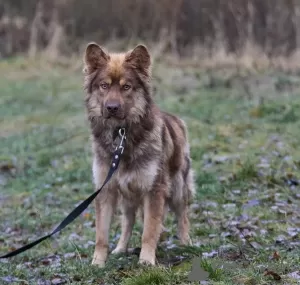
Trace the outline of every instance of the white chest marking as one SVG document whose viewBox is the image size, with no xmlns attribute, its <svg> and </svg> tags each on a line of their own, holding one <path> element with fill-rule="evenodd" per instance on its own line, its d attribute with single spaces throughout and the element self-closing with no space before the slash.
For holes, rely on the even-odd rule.
<svg viewBox="0 0 300 285">
<path fill-rule="evenodd" d="M 150 191 L 152 187 L 159 168 L 158 165 L 158 161 L 150 161 L 147 165 L 141 168 L 136 168 L 130 171 L 125 170 L 127 169 L 121 168 L 119 170 L 116 177 L 121 189 L 120 188 L 121 192 L 126 191 L 143 192 Z"/>
</svg>

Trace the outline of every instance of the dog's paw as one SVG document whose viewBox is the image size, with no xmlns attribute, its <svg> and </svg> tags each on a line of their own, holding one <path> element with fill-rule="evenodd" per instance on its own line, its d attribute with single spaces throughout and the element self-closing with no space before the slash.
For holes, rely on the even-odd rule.
<svg viewBox="0 0 300 285">
<path fill-rule="evenodd" d="M 155 261 L 156 257 L 155 253 L 155 249 L 154 247 L 150 247 L 147 243 L 145 244 L 143 244 L 141 250 L 139 258 L 139 264 L 151 265 L 155 265 Z"/>
<path fill-rule="evenodd" d="M 96 254 L 95 253 L 92 261 L 92 265 L 95 265 L 101 268 L 105 267 L 105 260 L 98 255 Z"/>
<path fill-rule="evenodd" d="M 189 235 L 184 236 L 186 237 L 181 237 L 180 240 L 180 244 L 184 246 L 192 246 L 193 244 L 193 243 Z"/>
<path fill-rule="evenodd" d="M 120 248 L 122 247 L 119 248 L 117 247 L 110 253 L 115 254 L 126 253 L 127 251 L 127 249 L 125 248 Z"/>
<path fill-rule="evenodd" d="M 142 265 L 150 266 L 154 266 L 155 265 L 155 261 L 151 260 L 139 259 L 139 262 L 138 263 Z"/>
<path fill-rule="evenodd" d="M 144 255 L 142 255 L 144 256 L 140 255 L 139 262 L 139 264 L 146 265 L 154 266 L 155 264 L 155 256 L 153 257 L 149 255 L 148 256 Z"/>
<path fill-rule="evenodd" d="M 95 259 L 95 257 L 92 261 L 92 265 L 95 265 L 101 268 L 104 268 L 105 266 L 105 261 L 99 259 Z"/>
</svg>

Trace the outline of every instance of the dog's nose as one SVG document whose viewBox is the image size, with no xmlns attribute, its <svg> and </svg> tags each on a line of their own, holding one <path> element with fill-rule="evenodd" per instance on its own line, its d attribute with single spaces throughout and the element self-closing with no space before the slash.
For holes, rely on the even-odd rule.
<svg viewBox="0 0 300 285">
<path fill-rule="evenodd" d="M 117 113 L 118 109 L 119 111 L 120 105 L 119 103 L 107 103 L 106 106 L 105 106 L 108 112 L 113 114 L 116 113 Z"/>
</svg>

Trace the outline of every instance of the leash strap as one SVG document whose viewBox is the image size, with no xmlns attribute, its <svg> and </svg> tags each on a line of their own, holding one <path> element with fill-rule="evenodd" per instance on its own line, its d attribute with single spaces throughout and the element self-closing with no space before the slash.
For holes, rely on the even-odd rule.
<svg viewBox="0 0 300 285">
<path fill-rule="evenodd" d="M 120 144 L 117 147 L 113 154 L 113 157 L 110 168 L 105 180 L 100 188 L 81 203 L 50 233 L 18 249 L 4 255 L 0 256 L 0 260 L 1 259 L 12 257 L 17 255 L 31 248 L 59 232 L 76 219 L 91 203 L 101 191 L 104 187 L 109 181 L 118 167 L 122 153 L 123 153 L 125 140 L 126 140 L 125 133 L 125 129 L 123 128 L 119 130 L 119 134 L 121 138 Z"/>
</svg>

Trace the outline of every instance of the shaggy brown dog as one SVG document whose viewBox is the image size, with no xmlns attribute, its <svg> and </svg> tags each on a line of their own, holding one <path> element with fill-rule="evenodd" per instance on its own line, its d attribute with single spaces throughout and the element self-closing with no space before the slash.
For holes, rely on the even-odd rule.
<svg viewBox="0 0 300 285">
<path fill-rule="evenodd" d="M 108 253 L 110 223 L 118 201 L 122 210 L 121 236 L 117 245 L 112 253 L 126 252 L 138 208 L 143 208 L 144 224 L 140 257 L 139 261 L 143 263 L 155 264 L 155 253 L 166 211 L 170 208 L 176 215 L 179 239 L 183 245 L 189 243 L 189 233 L 188 206 L 194 190 L 193 173 L 191 167 L 186 127 L 182 120 L 177 117 L 159 110 L 153 101 L 150 88 L 151 76 L 150 72 L 151 60 L 147 49 L 144 45 L 139 45 L 131 51 L 123 54 L 107 54 L 101 47 L 94 43 L 90 43 L 87 47 L 84 58 L 85 68 L 85 80 L 84 87 L 86 91 L 85 103 L 92 134 L 92 144 L 94 156 L 93 167 L 93 172 L 95 187 L 99 188 L 102 184 L 110 167 L 113 152 L 116 145 L 116 131 L 120 126 L 125 128 L 127 138 L 125 148 L 117 171 L 109 183 L 96 198 L 96 243 L 93 260 L 93 264 L 104 266 Z"/>
</svg>

